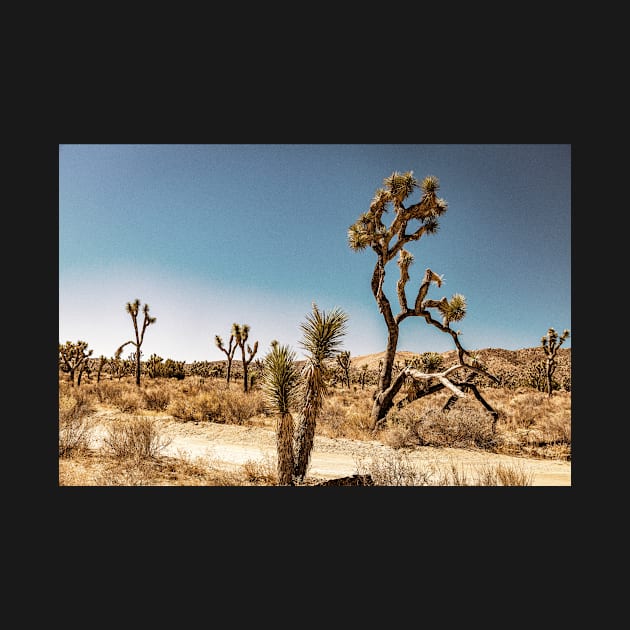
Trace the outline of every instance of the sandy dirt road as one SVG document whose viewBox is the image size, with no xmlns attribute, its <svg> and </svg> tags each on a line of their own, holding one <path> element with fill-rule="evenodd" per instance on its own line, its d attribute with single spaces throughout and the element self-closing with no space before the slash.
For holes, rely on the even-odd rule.
<svg viewBox="0 0 630 630">
<path fill-rule="evenodd" d="M 169 415 L 159 418 L 161 433 L 170 442 L 161 452 L 166 455 L 201 459 L 212 465 L 227 469 L 236 468 L 249 461 L 261 463 L 272 463 L 276 457 L 275 432 L 266 427 L 229 425 L 210 423 L 176 422 Z M 436 469 L 445 470 L 453 466 L 470 478 L 475 477 L 482 469 L 502 464 L 522 471 L 531 477 L 531 486 L 571 486 L 571 462 L 514 457 L 464 449 L 418 447 L 412 450 L 405 450 L 403 455 L 410 464 L 423 470 Z M 316 436 L 307 476 L 328 479 L 368 472 L 366 468 L 371 461 L 401 457 L 403 453 L 375 441 L 368 442 L 339 438 L 335 439 Z M 101 425 L 100 436 L 106 423 Z"/>
</svg>

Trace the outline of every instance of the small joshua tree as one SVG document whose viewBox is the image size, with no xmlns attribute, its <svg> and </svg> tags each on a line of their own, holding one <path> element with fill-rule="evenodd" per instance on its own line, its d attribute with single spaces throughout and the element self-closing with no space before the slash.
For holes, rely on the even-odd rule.
<svg viewBox="0 0 630 630">
<path fill-rule="evenodd" d="M 342 376 L 342 383 L 345 383 L 349 390 L 350 387 L 350 372 L 351 360 L 350 358 L 351 354 L 348 350 L 340 352 L 336 357 L 336 360 L 341 370 Z"/>
<path fill-rule="evenodd" d="M 325 362 L 335 356 L 346 330 L 348 315 L 339 308 L 334 308 L 330 312 L 320 311 L 315 303 L 312 303 L 312 314 L 306 314 L 306 321 L 301 324 L 302 336 L 301 345 L 307 354 L 306 362 L 301 373 L 303 384 L 301 406 L 295 440 L 295 458 L 294 477 L 298 482 L 302 482 L 307 470 L 313 445 L 317 418 L 322 408 L 327 389 L 325 377 Z"/>
<path fill-rule="evenodd" d="M 97 371 L 97 383 L 99 383 L 101 379 L 102 371 L 104 368 L 109 362 L 107 358 L 103 355 L 100 355 L 99 360 Z"/>
<path fill-rule="evenodd" d="M 234 343 L 235 339 L 233 331 L 229 339 L 229 344 L 227 350 L 224 346 L 222 338 L 218 335 L 215 335 L 215 345 L 226 355 L 227 359 L 226 381 L 229 386 L 231 375 L 231 370 L 233 358 L 237 347 L 237 344 Z"/>
<path fill-rule="evenodd" d="M 363 364 L 360 369 L 360 377 L 361 389 L 363 390 L 365 386 L 366 379 L 368 370 L 368 364 Z"/>
<path fill-rule="evenodd" d="M 557 366 L 556 363 L 556 356 L 559 348 L 570 335 L 569 330 L 565 329 L 560 337 L 558 335 L 554 328 L 549 328 L 547 335 L 541 338 L 542 347 L 546 355 L 545 373 L 548 396 L 552 397 L 552 377 Z"/>
<path fill-rule="evenodd" d="M 88 343 L 80 340 L 75 343 L 68 341 L 64 344 L 59 344 L 59 359 L 62 371 L 68 372 L 70 384 L 74 387 L 74 377 L 77 370 L 81 373 L 83 366 L 87 365 L 88 358 L 93 354 L 93 350 L 87 350 Z M 80 377 L 76 385 L 80 387 Z"/>
<path fill-rule="evenodd" d="M 293 473 L 294 463 L 293 442 L 294 422 L 291 409 L 296 402 L 298 388 L 299 372 L 295 362 L 295 354 L 287 345 L 280 345 L 275 339 L 271 344 L 271 350 L 266 356 L 263 363 L 263 376 L 262 387 L 268 403 L 276 415 L 276 436 L 278 485 L 293 485 Z"/>
<path fill-rule="evenodd" d="M 140 300 L 138 298 L 133 302 L 126 303 L 126 310 L 131 316 L 134 328 L 135 336 L 135 341 L 131 340 L 124 343 L 116 350 L 116 355 L 120 356 L 124 347 L 131 343 L 136 349 L 135 355 L 136 367 L 136 385 L 140 386 L 141 368 L 141 346 L 143 342 L 145 332 L 148 326 L 156 322 L 156 317 L 149 317 L 149 304 L 144 304 L 142 311 L 144 316 L 141 328 L 139 330 L 138 321 L 138 317 L 140 310 Z"/>
<path fill-rule="evenodd" d="M 153 379 L 161 375 L 163 370 L 163 358 L 154 353 L 151 355 L 146 363 L 147 372 L 150 378 Z"/>
<path fill-rule="evenodd" d="M 232 334 L 237 344 L 241 349 L 242 354 L 243 376 L 244 393 L 248 391 L 248 367 L 256 353 L 258 348 L 258 341 L 255 342 L 253 348 L 246 344 L 249 334 L 250 328 L 248 324 L 239 325 L 234 323 L 232 327 Z M 247 348 L 248 357 L 246 358 L 245 348 Z"/>
</svg>

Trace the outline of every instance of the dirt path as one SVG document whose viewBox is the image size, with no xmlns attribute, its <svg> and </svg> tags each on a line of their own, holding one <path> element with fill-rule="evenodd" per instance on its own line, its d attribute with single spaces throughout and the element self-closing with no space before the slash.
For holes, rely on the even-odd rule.
<svg viewBox="0 0 630 630">
<path fill-rule="evenodd" d="M 158 417 L 163 436 L 172 441 L 161 451 L 163 455 L 185 456 L 191 459 L 200 458 L 210 464 L 228 469 L 236 468 L 249 461 L 271 463 L 276 457 L 275 432 L 265 427 L 228 425 L 211 423 L 176 422 L 169 416 Z M 463 449 L 419 447 L 405 453 L 406 461 L 421 470 L 437 469 L 448 470 L 453 466 L 469 478 L 473 478 L 483 470 L 500 464 L 520 470 L 531 477 L 531 486 L 571 486 L 571 463 L 565 461 L 545 460 L 499 455 Z M 307 476 L 327 479 L 368 472 L 365 468 L 372 461 L 390 461 L 401 456 L 401 452 L 375 441 L 366 442 L 341 438 L 327 438 L 316 436 Z M 100 417 L 101 427 L 95 434 L 97 446 L 103 428 L 107 421 L 107 413 Z"/>
</svg>

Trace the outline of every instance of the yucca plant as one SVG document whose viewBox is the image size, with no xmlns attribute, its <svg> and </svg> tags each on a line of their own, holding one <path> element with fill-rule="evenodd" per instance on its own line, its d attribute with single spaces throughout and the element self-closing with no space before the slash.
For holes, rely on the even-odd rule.
<svg viewBox="0 0 630 630">
<path fill-rule="evenodd" d="M 271 351 L 264 357 L 262 387 L 268 405 L 276 415 L 277 476 L 279 485 L 292 485 L 294 463 L 293 442 L 294 423 L 291 409 L 297 401 L 299 374 L 295 361 L 295 353 L 286 345 L 280 345 L 275 339 L 271 344 Z"/>
<path fill-rule="evenodd" d="M 348 318 L 347 314 L 338 307 L 333 308 L 330 312 L 320 311 L 317 305 L 312 303 L 312 313 L 306 315 L 306 321 L 300 324 L 303 335 L 300 344 L 306 352 L 306 362 L 301 373 L 303 387 L 299 421 L 295 438 L 295 456 L 294 477 L 299 482 L 303 481 L 308 466 L 313 445 L 317 417 L 319 416 L 327 390 L 325 378 L 325 361 L 334 358 L 345 334 Z"/>
</svg>

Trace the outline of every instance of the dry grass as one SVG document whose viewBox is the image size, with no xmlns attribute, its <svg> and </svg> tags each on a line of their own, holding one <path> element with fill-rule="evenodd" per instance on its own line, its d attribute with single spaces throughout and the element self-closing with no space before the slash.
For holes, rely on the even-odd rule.
<svg viewBox="0 0 630 630">
<path fill-rule="evenodd" d="M 77 390 L 75 395 L 60 392 L 59 399 L 59 456 L 65 458 L 84 454 L 89 448 L 91 433 L 94 424 L 90 417 L 93 407 L 89 397 L 85 392 Z"/>
<path fill-rule="evenodd" d="M 253 483 L 248 480 L 249 475 L 245 470 L 228 471 L 215 468 L 206 462 L 191 460 L 184 455 L 176 457 L 160 457 L 153 459 L 123 459 L 97 451 L 72 458 L 59 460 L 59 486 L 233 486 L 270 485 L 262 483 Z"/>
<path fill-rule="evenodd" d="M 370 474 L 376 486 L 532 486 L 533 476 L 525 473 L 522 468 L 517 465 L 508 466 L 502 463 L 493 466 L 489 465 L 482 467 L 476 472 L 457 465 L 453 462 L 446 464 L 435 462 L 421 466 L 413 464 L 405 452 L 395 452 L 389 456 L 355 461 L 359 474 Z"/>
<path fill-rule="evenodd" d="M 128 419 L 119 420 L 114 422 L 107 427 L 107 434 L 103 440 L 106 448 L 117 458 L 124 459 L 144 460 L 157 458 L 162 450 L 172 441 L 162 436 L 156 420 L 146 416 L 135 416 Z"/>
</svg>

